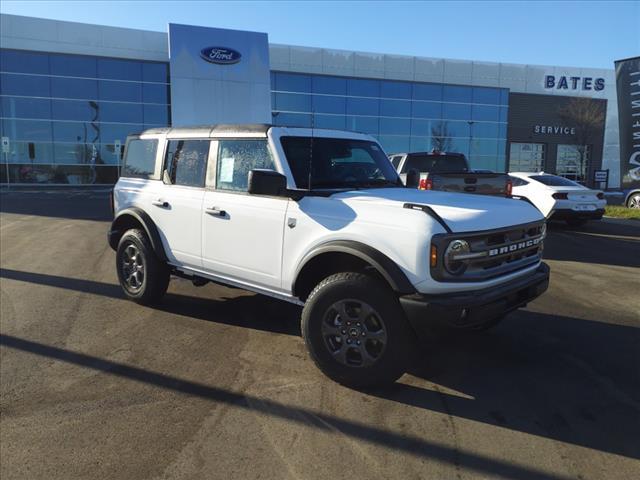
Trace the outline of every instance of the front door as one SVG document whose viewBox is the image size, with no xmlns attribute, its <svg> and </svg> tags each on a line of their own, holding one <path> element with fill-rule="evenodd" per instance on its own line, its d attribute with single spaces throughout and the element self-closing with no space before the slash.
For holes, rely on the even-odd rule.
<svg viewBox="0 0 640 480">
<path fill-rule="evenodd" d="M 163 183 L 151 200 L 151 215 L 159 230 L 170 263 L 197 268 L 202 268 L 202 234 L 201 217 L 206 171 L 210 140 L 180 140 L 169 139 L 167 145 L 163 170 Z"/>
<path fill-rule="evenodd" d="M 247 194 L 248 172 L 253 169 L 276 169 L 266 139 L 222 139 L 212 144 L 216 151 L 215 170 L 210 181 L 214 185 L 205 192 L 202 212 L 203 268 L 215 275 L 276 290 L 281 290 L 281 274 L 283 231 L 288 199 Z"/>
</svg>

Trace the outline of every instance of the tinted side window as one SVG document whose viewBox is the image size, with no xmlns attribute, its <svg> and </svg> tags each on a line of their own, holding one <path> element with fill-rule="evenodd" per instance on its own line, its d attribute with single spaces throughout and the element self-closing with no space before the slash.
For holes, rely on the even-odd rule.
<svg viewBox="0 0 640 480">
<path fill-rule="evenodd" d="M 165 166 L 168 176 L 172 184 L 177 185 L 197 187 L 203 187 L 205 180 L 205 174 L 210 141 L 206 140 L 169 140 L 167 147 Z"/>
<path fill-rule="evenodd" d="M 391 161 L 393 166 L 397 170 L 398 167 L 402 158 L 401 156 L 394 156 Z"/>
<path fill-rule="evenodd" d="M 268 169 L 275 170 L 275 165 L 266 140 L 221 140 L 219 143 L 219 148 L 216 173 L 216 188 L 221 190 L 246 191 L 248 182 L 248 174 L 251 169 Z"/>
<path fill-rule="evenodd" d="M 133 139 L 128 142 L 126 150 L 126 154 L 122 171 L 122 176 L 149 178 L 153 178 L 155 167 L 156 155 L 158 140 L 149 140 Z"/>
<path fill-rule="evenodd" d="M 530 179 L 535 180 L 545 185 L 550 186 L 560 186 L 571 187 L 580 186 L 579 184 L 568 179 L 561 177 L 553 175 L 537 175 L 535 176 L 531 176 Z"/>
</svg>

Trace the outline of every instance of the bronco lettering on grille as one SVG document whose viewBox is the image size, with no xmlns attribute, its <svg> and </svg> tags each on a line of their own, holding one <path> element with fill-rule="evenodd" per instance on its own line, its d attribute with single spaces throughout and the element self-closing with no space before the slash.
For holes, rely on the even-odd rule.
<svg viewBox="0 0 640 480">
<path fill-rule="evenodd" d="M 489 257 L 515 252 L 524 249 L 532 247 L 537 245 L 543 240 L 541 236 L 537 238 L 528 240 L 496 248 L 489 250 Z"/>
</svg>

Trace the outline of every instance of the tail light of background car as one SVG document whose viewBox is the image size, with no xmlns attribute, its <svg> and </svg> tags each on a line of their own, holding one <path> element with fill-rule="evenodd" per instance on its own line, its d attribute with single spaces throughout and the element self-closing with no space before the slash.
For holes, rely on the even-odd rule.
<svg viewBox="0 0 640 480">
<path fill-rule="evenodd" d="M 426 179 L 422 178 L 424 179 L 420 179 L 419 185 L 419 189 L 422 190 L 429 190 L 433 189 L 433 183 L 432 179 Z"/>
<path fill-rule="evenodd" d="M 511 197 L 512 193 L 513 184 L 511 180 L 508 180 L 506 184 L 506 195 Z"/>
<path fill-rule="evenodd" d="M 568 199 L 568 195 L 567 193 L 563 193 L 557 192 L 559 193 L 555 193 L 551 196 L 555 199 L 560 199 L 564 200 Z"/>
</svg>

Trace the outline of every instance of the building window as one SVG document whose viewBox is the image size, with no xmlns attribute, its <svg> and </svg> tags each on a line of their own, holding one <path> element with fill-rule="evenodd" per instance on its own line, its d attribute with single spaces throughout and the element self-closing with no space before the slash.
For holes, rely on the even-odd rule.
<svg viewBox="0 0 640 480">
<path fill-rule="evenodd" d="M 0 49 L 0 135 L 9 137 L 11 151 L 0 158 L 1 163 L 9 162 L 9 168 L 0 164 L 0 170 L 5 173 L 0 182 L 6 183 L 8 170 L 10 183 L 53 183 L 60 184 L 113 183 L 117 180 L 121 146 L 125 144 L 127 136 L 153 127 L 168 126 L 170 122 L 169 66 L 166 62 L 127 60 L 88 56 Z"/>
<path fill-rule="evenodd" d="M 440 150 L 468 154 L 471 167 L 504 171 L 509 90 L 503 88 L 477 87 L 431 83 L 381 80 L 283 72 L 271 72 L 273 125 L 345 129 L 375 136 L 387 152 Z"/>
<path fill-rule="evenodd" d="M 590 154 L 590 150 L 588 146 L 561 144 L 557 145 L 557 151 L 556 174 L 577 182 L 583 183 L 586 181 Z"/>
<path fill-rule="evenodd" d="M 545 150 L 545 144 L 535 143 L 510 143 L 509 164 L 509 171 L 518 172 L 539 172 L 544 170 Z"/>
</svg>

